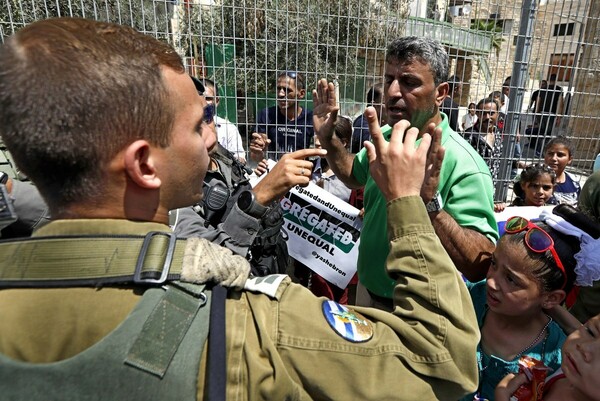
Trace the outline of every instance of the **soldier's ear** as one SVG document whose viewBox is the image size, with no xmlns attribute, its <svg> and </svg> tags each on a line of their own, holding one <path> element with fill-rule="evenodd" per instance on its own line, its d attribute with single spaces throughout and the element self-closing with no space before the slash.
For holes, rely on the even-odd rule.
<svg viewBox="0 0 600 401">
<path fill-rule="evenodd" d="M 153 147 L 145 140 L 136 140 L 127 147 L 124 153 L 125 171 L 130 180 L 143 189 L 160 189 L 161 181 L 157 174 L 156 159 L 153 153 Z"/>
</svg>

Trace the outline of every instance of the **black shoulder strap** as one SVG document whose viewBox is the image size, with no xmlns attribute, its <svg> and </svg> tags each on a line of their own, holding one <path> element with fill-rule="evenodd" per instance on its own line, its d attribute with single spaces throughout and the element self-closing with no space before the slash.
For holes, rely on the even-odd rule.
<svg viewBox="0 0 600 401">
<path fill-rule="evenodd" d="M 226 342 L 225 303 L 227 295 L 227 290 L 221 286 L 215 286 L 212 290 L 212 300 L 210 312 L 210 321 L 208 349 L 208 358 L 207 387 L 208 393 L 206 398 L 210 401 L 226 401 L 226 395 L 227 372 L 226 365 Z"/>
</svg>

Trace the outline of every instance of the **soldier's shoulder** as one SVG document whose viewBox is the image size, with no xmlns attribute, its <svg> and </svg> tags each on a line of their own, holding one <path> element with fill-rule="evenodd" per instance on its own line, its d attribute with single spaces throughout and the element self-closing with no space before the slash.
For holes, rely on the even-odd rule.
<svg viewBox="0 0 600 401">
<path fill-rule="evenodd" d="M 261 277 L 252 277 L 247 280 L 244 286 L 245 291 L 253 293 L 266 295 L 273 299 L 280 301 L 283 295 L 283 294 L 292 282 L 289 276 L 282 274 L 274 274 Z"/>
</svg>

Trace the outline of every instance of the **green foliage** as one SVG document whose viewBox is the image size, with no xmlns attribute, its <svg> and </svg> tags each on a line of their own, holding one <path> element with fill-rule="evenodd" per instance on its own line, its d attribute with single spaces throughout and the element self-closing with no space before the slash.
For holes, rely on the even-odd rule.
<svg viewBox="0 0 600 401">
<path fill-rule="evenodd" d="M 320 0 L 223 0 L 218 4 L 207 6 L 195 6 L 182 19 L 185 23 L 181 31 L 193 33 L 193 40 L 186 44 L 189 55 L 202 58 L 202 48 L 208 44 L 229 44 L 234 46 L 234 57 L 229 63 L 214 71 L 214 77 L 217 81 L 231 85 L 235 84 L 238 93 L 265 93 L 272 88 L 278 71 L 288 70 L 301 71 L 307 78 L 307 88 L 313 87 L 318 78 L 364 76 L 364 58 L 367 52 L 370 57 L 381 54 L 389 40 L 402 34 L 408 13 L 409 0 L 403 0 L 382 2 L 357 0 L 341 0 L 333 3 Z M 206 60 L 207 65 L 211 65 L 211 60 Z"/>
<path fill-rule="evenodd" d="M 157 38 L 165 39 L 169 38 L 169 20 L 172 13 L 172 3 L 168 1 L 136 0 L 54 0 L 50 1 L 38 0 L 1 0 L 0 5 L 0 33 L 1 41 L 7 36 L 13 33 L 25 25 L 37 20 L 55 17 L 80 17 L 129 25 L 140 31 L 153 34 Z"/>
<path fill-rule="evenodd" d="M 498 21 L 495 20 L 479 19 L 474 21 L 471 25 L 471 29 L 476 30 L 483 31 L 491 35 L 492 41 L 492 46 L 495 50 L 497 55 L 501 49 L 502 43 L 504 40 L 502 36 L 503 28 L 501 24 L 498 24 Z"/>
</svg>

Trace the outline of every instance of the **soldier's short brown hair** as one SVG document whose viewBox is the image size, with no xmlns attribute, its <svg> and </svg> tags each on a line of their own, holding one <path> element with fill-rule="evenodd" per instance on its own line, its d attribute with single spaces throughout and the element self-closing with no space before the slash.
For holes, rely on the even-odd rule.
<svg viewBox="0 0 600 401">
<path fill-rule="evenodd" d="M 32 179 L 53 210 L 100 194 L 103 166 L 128 144 L 138 139 L 145 139 L 158 146 L 168 146 L 175 114 L 162 78 L 161 66 L 184 73 L 184 68 L 180 57 L 171 46 L 138 32 L 131 28 L 111 23 L 72 18 L 58 18 L 38 21 L 21 29 L 0 48 L 0 133 L 20 169 Z"/>
</svg>

